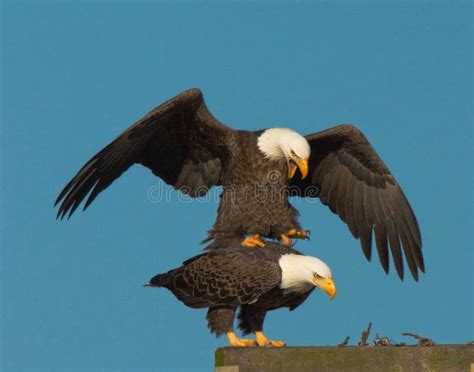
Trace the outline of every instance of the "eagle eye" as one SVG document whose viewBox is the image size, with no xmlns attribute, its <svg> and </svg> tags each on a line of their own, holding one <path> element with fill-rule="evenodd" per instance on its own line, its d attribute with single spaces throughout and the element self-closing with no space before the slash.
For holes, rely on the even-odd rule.
<svg viewBox="0 0 474 372">
<path fill-rule="evenodd" d="M 291 155 L 294 157 L 296 157 L 296 153 L 292 150 L 291 151 Z"/>
<path fill-rule="evenodd" d="M 315 279 L 320 279 L 321 277 L 319 274 L 315 273 L 313 275 Z"/>
</svg>

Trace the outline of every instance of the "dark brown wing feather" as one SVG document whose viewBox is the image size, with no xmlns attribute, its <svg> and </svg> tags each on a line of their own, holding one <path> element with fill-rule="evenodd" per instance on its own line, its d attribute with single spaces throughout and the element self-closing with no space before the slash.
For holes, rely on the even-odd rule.
<svg viewBox="0 0 474 372">
<path fill-rule="evenodd" d="M 167 286 L 179 299 L 189 306 L 194 307 L 205 307 L 221 305 L 236 306 L 256 302 L 258 298 L 279 285 L 281 278 L 281 270 L 277 262 L 265 258 L 265 252 L 259 252 L 260 249 L 246 248 L 237 248 L 217 250 L 203 254 L 185 262 L 183 267 L 172 272 L 172 279 Z"/>
<path fill-rule="evenodd" d="M 55 205 L 61 202 L 57 216 L 62 219 L 67 213 L 69 218 L 85 197 L 90 194 L 84 206 L 84 211 L 99 194 L 132 165 L 138 163 L 150 168 L 154 174 L 181 191 L 195 197 L 204 195 L 210 187 L 220 183 L 223 166 L 227 160 L 229 138 L 234 131 L 216 120 L 206 108 L 202 94 L 199 89 L 190 89 L 162 104 L 126 130 L 113 141 L 88 161 L 65 187 L 56 200 Z"/>
<path fill-rule="evenodd" d="M 325 204 L 347 224 L 354 237 L 360 239 L 364 255 L 370 260 L 371 256 L 372 234 L 374 234 L 379 258 L 385 272 L 389 271 L 389 249 L 390 249 L 397 272 L 402 280 L 404 275 L 402 253 L 402 247 L 409 268 L 414 278 L 418 280 L 418 268 L 424 273 L 421 236 L 416 218 L 402 190 L 393 176 L 362 133 L 352 125 L 341 125 L 333 128 L 306 136 L 311 148 L 310 173 L 305 180 L 294 180 L 290 186 L 293 195 L 297 189 L 300 196 L 314 195 L 314 187 L 318 188 L 318 195 L 324 205 Z"/>
</svg>

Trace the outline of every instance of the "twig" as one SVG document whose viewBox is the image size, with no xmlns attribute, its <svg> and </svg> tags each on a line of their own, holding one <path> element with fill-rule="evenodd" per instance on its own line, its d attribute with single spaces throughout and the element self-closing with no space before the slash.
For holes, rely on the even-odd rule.
<svg viewBox="0 0 474 372">
<path fill-rule="evenodd" d="M 377 333 L 374 341 L 374 345 L 377 346 L 390 346 L 394 345 L 391 340 L 387 337 L 380 337 L 378 333 Z"/>
<path fill-rule="evenodd" d="M 349 336 L 346 336 L 344 340 L 339 344 L 338 343 L 338 347 L 343 347 L 347 346 L 350 338 Z"/>
<path fill-rule="evenodd" d="M 430 339 L 413 333 L 408 332 L 406 333 L 402 333 L 403 336 L 407 336 L 415 338 L 417 341 L 418 346 L 435 346 L 436 344 L 434 341 Z"/>
<path fill-rule="evenodd" d="M 363 331 L 361 335 L 361 337 L 358 343 L 358 346 L 366 346 L 368 345 L 367 340 L 370 334 L 370 330 L 371 330 L 372 323 L 370 322 L 368 326 L 367 330 Z"/>
</svg>

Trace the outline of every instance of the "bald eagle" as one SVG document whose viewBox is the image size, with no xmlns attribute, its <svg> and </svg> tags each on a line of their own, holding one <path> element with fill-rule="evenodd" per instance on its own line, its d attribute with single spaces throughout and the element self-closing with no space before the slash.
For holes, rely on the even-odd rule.
<svg viewBox="0 0 474 372">
<path fill-rule="evenodd" d="M 416 218 L 397 181 L 361 132 L 352 125 L 341 125 L 303 137 L 291 129 L 275 128 L 257 131 L 234 130 L 220 123 L 207 109 L 200 89 L 190 89 L 160 105 L 122 133 L 117 138 L 91 158 L 62 190 L 54 205 L 60 204 L 57 217 L 71 216 L 85 198 L 84 211 L 97 196 L 132 165 L 138 163 L 150 169 L 153 173 L 178 190 L 193 197 L 203 197 L 212 186 L 221 185 L 223 190 L 215 224 L 208 234 L 211 249 L 237 237 L 241 237 L 243 247 L 266 246 L 261 237 L 281 240 L 289 246 L 292 238 L 306 239 L 309 234 L 298 224 L 298 211 L 289 203 L 289 196 L 317 197 L 347 224 L 353 236 L 360 240 L 364 254 L 370 261 L 373 233 L 375 237 L 380 262 L 387 273 L 389 269 L 389 247 L 398 274 L 403 280 L 404 272 L 402 249 L 413 277 L 418 280 L 418 269 L 424 272 L 421 236 Z"/>
<path fill-rule="evenodd" d="M 212 250 L 185 261 L 182 266 L 165 273 L 154 276 L 145 286 L 168 288 L 182 303 L 192 308 L 208 308 L 207 318 L 209 330 L 218 336 L 226 333 L 230 346 L 254 346 L 254 340 L 238 338 L 234 332 L 233 325 L 236 311 L 239 307 L 239 327 L 245 335 L 251 333 L 255 333 L 256 343 L 260 346 L 284 346 L 285 342 L 268 339 L 263 332 L 263 323 L 267 312 L 278 308 L 287 307 L 291 311 L 303 303 L 317 286 L 332 298 L 336 295 L 336 288 L 330 269 L 324 262 L 317 258 L 303 255 L 291 248 L 272 242 L 267 243 L 273 249 L 245 248 L 237 242 L 218 249 Z"/>
</svg>

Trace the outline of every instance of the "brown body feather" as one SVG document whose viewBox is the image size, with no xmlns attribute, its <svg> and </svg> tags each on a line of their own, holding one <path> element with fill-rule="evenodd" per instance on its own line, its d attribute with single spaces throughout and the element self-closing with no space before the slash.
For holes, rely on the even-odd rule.
<svg viewBox="0 0 474 372">
<path fill-rule="evenodd" d="M 209 234 L 208 240 L 215 239 L 217 244 L 212 244 L 210 248 L 223 244 L 223 240 L 241 237 L 245 234 L 258 234 L 270 238 L 279 239 L 281 234 L 285 233 L 294 228 L 300 229 L 297 210 L 290 204 L 286 187 L 289 181 L 287 175 L 287 165 L 285 161 L 273 161 L 266 159 L 257 147 L 258 135 L 252 132 L 238 131 L 236 137 L 236 146 L 232 148 L 232 156 L 227 164 L 222 180 L 223 191 L 215 224 Z"/>
</svg>

